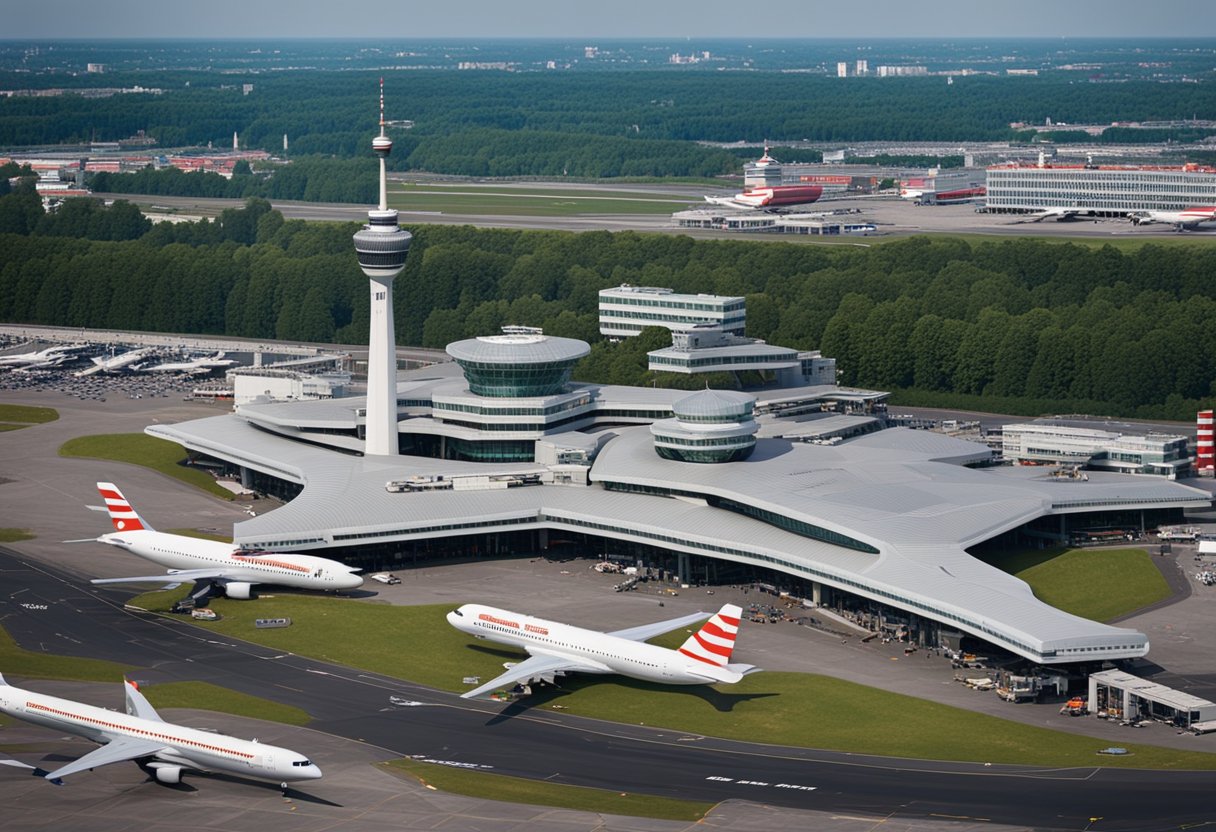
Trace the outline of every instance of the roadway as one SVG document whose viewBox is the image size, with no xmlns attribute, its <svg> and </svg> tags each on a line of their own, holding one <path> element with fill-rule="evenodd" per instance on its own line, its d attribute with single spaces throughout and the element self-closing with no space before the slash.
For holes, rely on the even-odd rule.
<svg viewBox="0 0 1216 832">
<path fill-rule="evenodd" d="M 123 609 L 124 590 L 93 587 L 80 578 L 0 547 L 0 621 L 20 646 L 31 650 L 112 660 L 135 666 L 134 678 L 148 682 L 205 681 L 305 709 L 314 717 L 312 728 L 341 737 L 366 741 L 399 755 L 413 755 L 552 782 L 713 801 L 742 798 L 778 806 L 924 820 L 965 819 L 1046 829 L 1085 829 L 1098 816 L 1103 830 L 1160 830 L 1216 822 L 1211 796 L 1216 777 L 1210 772 L 1156 772 L 1094 768 L 1055 770 L 999 765 L 945 763 L 885 758 L 721 740 L 493 703 L 469 703 L 453 694 L 221 637 L 183 622 Z M 720 710 L 728 712 L 736 696 L 689 688 L 680 695 L 713 697 Z M 398 696 L 418 705 L 392 707 L 388 696 Z"/>
</svg>

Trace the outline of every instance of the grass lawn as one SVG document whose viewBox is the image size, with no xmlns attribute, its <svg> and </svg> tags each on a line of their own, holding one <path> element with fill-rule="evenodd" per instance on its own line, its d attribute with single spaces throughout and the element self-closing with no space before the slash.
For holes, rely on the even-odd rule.
<svg viewBox="0 0 1216 832">
<path fill-rule="evenodd" d="M 587 214 L 669 214 L 696 202 L 694 198 L 671 196 L 650 192 L 633 192 L 552 188 L 494 187 L 471 183 L 441 185 L 421 184 L 396 184 L 390 187 L 389 206 L 402 211 L 433 211 L 454 214 L 478 214 L 544 216 L 561 216 Z"/>
<path fill-rule="evenodd" d="M 312 718 L 303 710 L 202 682 L 183 682 L 141 687 L 142 692 L 156 708 L 188 708 L 208 710 L 295 725 L 306 725 Z M 0 670 L 12 684 L 12 677 L 74 681 L 102 682 L 119 684 L 136 669 L 119 663 L 92 659 L 60 656 L 21 650 L 4 630 L 0 627 Z"/>
<path fill-rule="evenodd" d="M 28 529 L 12 528 L 0 528 L 0 542 L 8 543 L 34 539 L 35 535 Z"/>
<path fill-rule="evenodd" d="M 1097 758 L 1096 753 L 1110 742 L 1051 731 L 819 675 L 767 672 L 750 675 L 738 684 L 719 687 L 666 687 L 615 677 L 573 677 L 562 681 L 562 690 L 545 689 L 528 701 L 539 710 L 559 702 L 569 712 L 618 722 L 638 723 L 727 738 L 901 757 L 1054 766 L 1110 766 L 1152 768 L 1216 769 L 1216 755 L 1131 745 L 1127 757 Z M 503 661 L 519 661 L 523 654 L 459 633 L 443 618 L 454 604 L 408 607 L 311 596 L 277 595 L 250 602 L 218 599 L 210 605 L 224 618 L 199 626 L 230 636 L 451 691 L 466 691 L 462 676 L 480 676 L 484 681 L 501 673 Z M 185 593 L 180 589 L 141 596 L 130 603 L 147 609 L 164 610 Z M 294 623 L 288 628 L 256 630 L 253 618 L 289 617 Z M 667 646 L 686 637 L 682 631 L 665 636 Z"/>
<path fill-rule="evenodd" d="M 124 674 L 133 670 L 129 666 L 102 660 L 60 656 L 24 650 L 18 647 L 5 630 L 0 626 L 0 673 L 31 678 L 78 681 L 121 682 Z"/>
<path fill-rule="evenodd" d="M 307 725 L 311 720 L 310 715 L 301 709 L 235 691 L 205 682 L 176 682 L 145 686 L 141 686 L 140 690 L 155 708 L 186 708 L 207 710 L 298 726 Z"/>
<path fill-rule="evenodd" d="M 109 460 L 139 465 L 155 470 L 199 488 L 213 495 L 230 500 L 234 494 L 218 485 L 209 473 L 181 465 L 187 456 L 186 451 L 178 444 L 140 433 L 126 434 L 97 435 L 74 438 L 64 443 L 59 450 L 59 455 L 66 457 L 80 457 Z"/>
<path fill-rule="evenodd" d="M 408 759 L 399 759 L 380 764 L 391 771 L 405 772 L 422 783 L 443 791 L 491 800 L 558 807 L 590 812 L 691 822 L 699 821 L 715 804 L 626 793 L 519 778 Z"/>
<path fill-rule="evenodd" d="M 59 417 L 58 412 L 52 408 L 7 404 L 0 404 L 0 431 L 14 430 L 36 424 L 41 424 L 56 421 Z"/>
<path fill-rule="evenodd" d="M 1048 604 L 1075 615 L 1097 621 L 1109 621 L 1170 596 L 1169 587 L 1146 550 L 1139 548 L 1113 549 L 1090 548 L 1066 550 L 1057 549 L 1019 553 L 986 555 L 984 561 L 1026 581 L 1036 596 Z"/>
</svg>

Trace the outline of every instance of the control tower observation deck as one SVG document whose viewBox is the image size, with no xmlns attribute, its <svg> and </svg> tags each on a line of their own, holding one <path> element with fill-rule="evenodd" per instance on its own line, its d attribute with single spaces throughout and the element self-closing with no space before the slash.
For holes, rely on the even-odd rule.
<svg viewBox="0 0 1216 832">
<path fill-rule="evenodd" d="M 380 99 L 380 135 L 371 143 L 380 160 L 379 206 L 368 213 L 368 223 L 352 237 L 360 266 L 369 279 L 371 296 L 366 414 L 365 427 L 365 455 L 396 455 L 398 451 L 396 388 L 396 359 L 393 308 L 393 279 L 403 270 L 413 236 L 398 226 L 398 212 L 387 207 L 386 184 L 386 160 L 392 150 L 392 143 L 385 133 L 383 82 L 381 78 Z"/>
</svg>

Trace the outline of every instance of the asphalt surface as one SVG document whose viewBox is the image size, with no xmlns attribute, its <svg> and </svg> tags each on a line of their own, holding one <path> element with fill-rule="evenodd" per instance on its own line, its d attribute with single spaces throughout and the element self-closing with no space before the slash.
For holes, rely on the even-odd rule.
<svg viewBox="0 0 1216 832">
<path fill-rule="evenodd" d="M 873 222 L 878 228 L 869 237 L 905 236 L 915 234 L 974 234 L 1015 237 L 1019 236 L 1160 239 L 1180 236 L 1171 227 L 1159 224 L 1138 227 L 1123 219 L 1032 222 L 1013 215 L 979 214 L 971 204 L 918 206 L 906 200 L 886 196 L 825 200 L 805 207 L 808 214 L 858 208 L 862 213 L 848 218 Z M 670 215 L 614 214 L 573 214 L 566 216 L 541 216 L 449 213 L 432 211 L 400 211 L 402 224 L 472 225 L 479 227 L 582 231 L 597 230 L 669 233 L 702 238 L 746 239 L 789 242 L 808 239 L 797 235 L 729 232 L 710 230 L 677 228 Z M 123 199 L 144 207 L 163 206 L 191 215 L 214 215 L 226 208 L 240 208 L 245 200 L 117 194 L 96 194 L 104 199 Z M 288 219 L 365 222 L 369 206 L 339 203 L 312 203 L 285 201 L 271 204 Z M 689 207 L 701 207 L 699 194 L 724 192 L 715 188 L 691 189 L 687 186 L 650 186 L 649 192 L 692 200 Z M 589 184 L 570 186 L 611 195 L 619 191 L 612 185 Z M 1181 233 L 1216 240 L 1216 226 Z M 522 187 L 552 189 L 556 183 L 530 182 Z M 850 235 L 845 242 L 866 245 Z"/>
<path fill-rule="evenodd" d="M 310 727 L 325 733 L 369 743 L 394 754 L 413 755 L 553 782 L 713 801 L 746 798 L 775 806 L 912 819 L 967 819 L 1048 829 L 1083 829 L 1097 816 L 1106 830 L 1153 830 L 1216 822 L 1216 810 L 1211 801 L 1216 775 L 1210 772 L 1155 772 L 1093 768 L 1059 770 L 902 760 L 735 742 L 486 703 L 468 703 L 452 694 L 222 638 L 184 623 L 123 610 L 123 591 L 99 588 L 7 549 L 0 549 L 0 621 L 21 647 L 32 650 L 109 659 L 140 668 L 131 675 L 146 682 L 203 680 L 305 709 L 316 719 Z M 419 705 L 394 708 L 388 696 L 399 696 Z M 717 695 L 729 710 L 730 694 Z"/>
</svg>

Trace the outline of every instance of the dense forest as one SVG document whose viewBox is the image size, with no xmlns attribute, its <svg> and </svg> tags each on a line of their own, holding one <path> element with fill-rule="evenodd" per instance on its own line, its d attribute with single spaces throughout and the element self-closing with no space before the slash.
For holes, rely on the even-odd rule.
<svg viewBox="0 0 1216 832">
<path fill-rule="evenodd" d="M 903 391 L 921 401 L 999 401 L 1006 412 L 1080 411 L 1184 420 L 1216 394 L 1216 281 L 1216 249 L 1208 245 L 1144 245 L 1128 249 L 1026 239 L 972 243 L 956 238 L 910 238 L 865 248 L 764 242 L 702 241 L 675 235 L 547 232 L 418 225 L 406 268 L 397 281 L 396 328 L 399 343 L 437 347 L 462 338 L 497 332 L 504 323 L 544 326 L 546 333 L 591 341 L 594 349 L 577 373 L 583 379 L 626 384 L 674 383 L 671 374 L 646 374 L 642 343 L 608 344 L 597 333 L 597 291 L 624 282 L 747 297 L 749 336 L 836 357 L 843 384 Z M 365 342 L 368 323 L 368 283 L 355 262 L 351 240 L 355 225 L 286 221 L 262 199 L 197 224 L 143 226 L 121 202 L 108 209 L 66 206 L 46 217 L 27 188 L 0 198 L 0 321 L 347 343 Z"/>
<path fill-rule="evenodd" d="M 412 128 L 393 127 L 395 168 L 450 173 L 478 171 L 477 175 L 546 175 L 585 168 L 580 151 L 607 158 L 606 175 L 675 174 L 679 168 L 717 172 L 733 155 L 695 142 L 782 141 L 972 141 L 1017 139 L 1011 122 L 1075 124 L 1216 117 L 1216 106 L 1207 85 L 1128 80 L 1122 83 L 1080 83 L 1072 72 L 1019 78 L 961 76 L 948 86 L 941 77 L 835 79 L 816 74 L 753 72 L 675 74 L 658 70 L 625 70 L 606 73 L 516 73 L 485 71 L 412 70 L 384 72 L 388 117 L 412 122 Z M 376 128 L 378 72 L 303 71 L 266 74 L 237 79 L 211 71 L 122 72 L 106 76 L 106 85 L 142 85 L 162 92 L 93 98 L 74 94 L 8 97 L 0 109 L 0 146 L 117 141 L 144 130 L 164 147 L 230 145 L 234 130 L 244 146 L 279 152 L 286 133 L 292 154 L 348 157 L 364 153 Z M 1120 141 L 1155 141 L 1178 136 L 1123 130 Z M 31 84 L 30 76 L 0 72 L 0 88 Z M 254 89 L 244 95 L 237 80 L 252 80 Z"/>
</svg>

